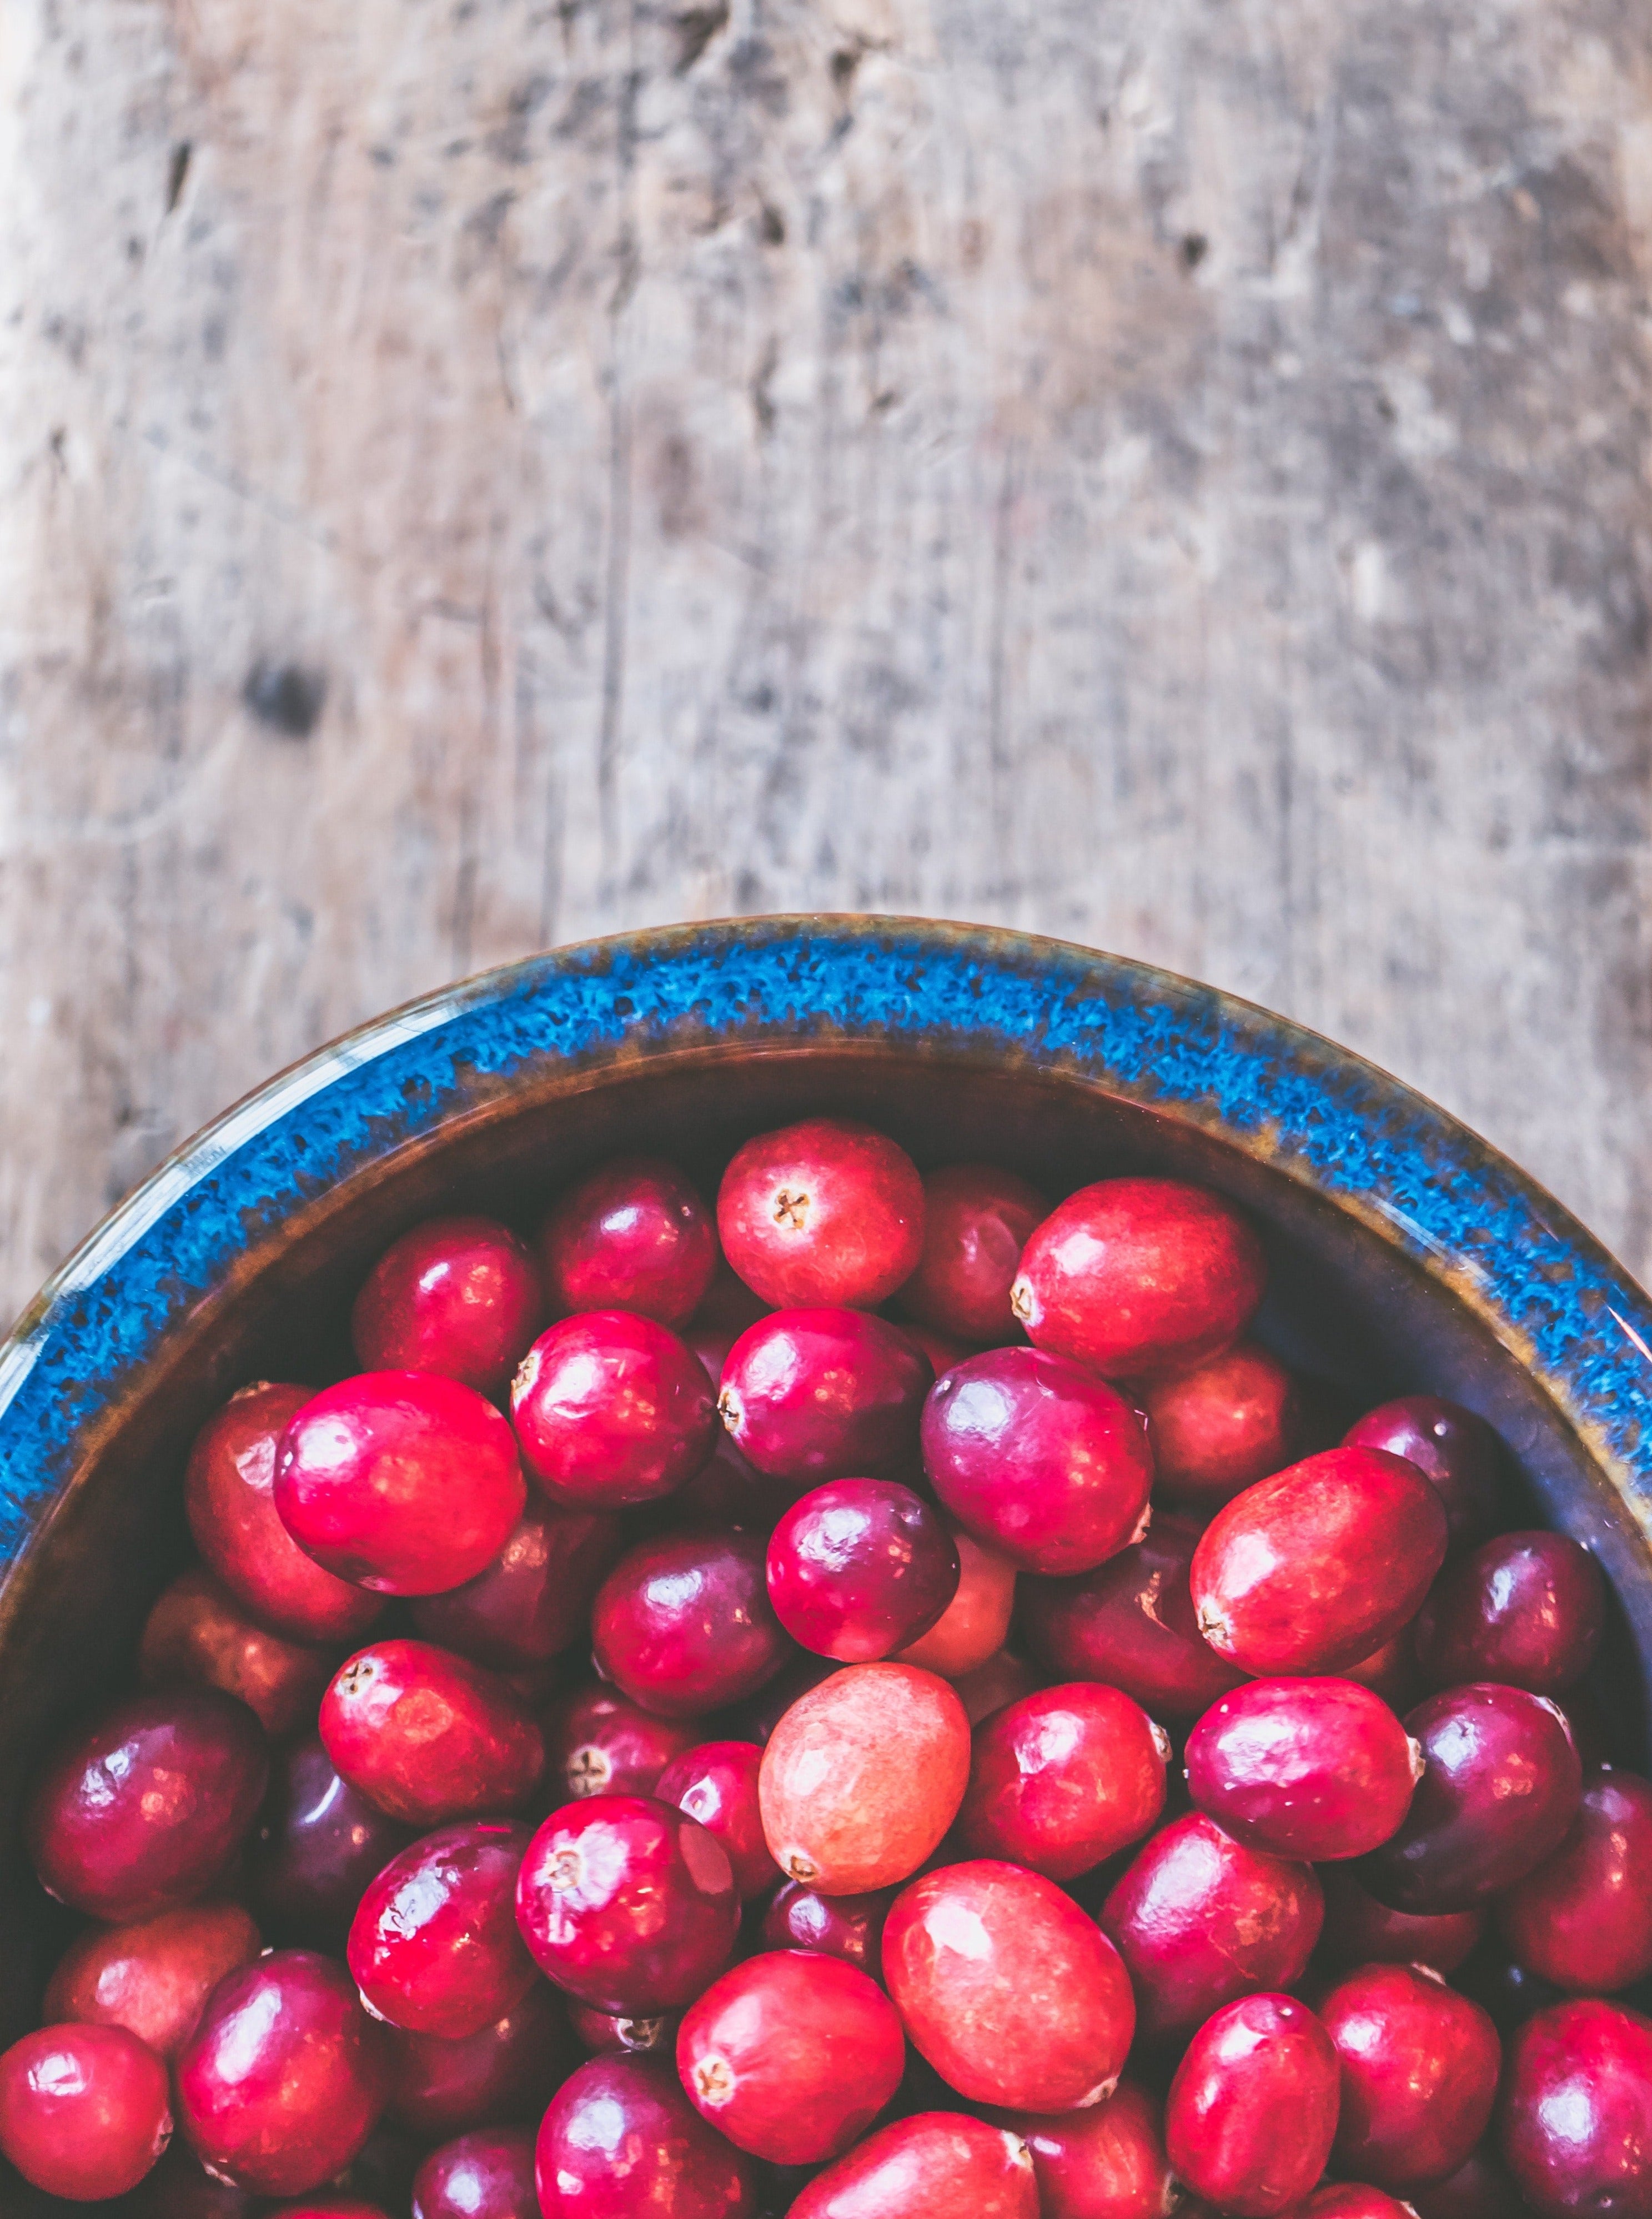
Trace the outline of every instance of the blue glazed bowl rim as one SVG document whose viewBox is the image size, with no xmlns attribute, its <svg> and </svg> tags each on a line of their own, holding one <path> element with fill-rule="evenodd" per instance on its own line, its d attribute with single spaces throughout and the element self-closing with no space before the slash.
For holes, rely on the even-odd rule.
<svg viewBox="0 0 1652 2219">
<path fill-rule="evenodd" d="M 15 1565 L 81 1464 L 97 1426 L 165 1345 L 286 1224 L 362 1172 L 527 1082 L 586 1085 L 643 1060 L 830 1047 L 997 1064 L 1090 1085 L 1222 1140 L 1330 1200 L 1455 1294 L 1545 1389 L 1647 1538 L 1652 1530 L 1652 1302 L 1599 1242 L 1541 1187 L 1460 1122 L 1369 1061 L 1259 1006 L 1132 960 L 1015 931 L 895 917 L 816 915 L 749 918 L 653 929 L 583 943 L 517 961 L 446 988 L 358 1028 L 270 1080 L 186 1143 L 109 1215 L 41 1291 L 0 1348 L 0 1571 Z"/>
</svg>

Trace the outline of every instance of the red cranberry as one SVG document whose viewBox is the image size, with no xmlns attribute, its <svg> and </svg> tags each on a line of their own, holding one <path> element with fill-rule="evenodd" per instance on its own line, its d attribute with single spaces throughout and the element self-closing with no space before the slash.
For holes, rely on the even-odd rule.
<svg viewBox="0 0 1652 2219">
<path fill-rule="evenodd" d="M 1048 1214 L 1048 1203 L 1037 1189 L 1015 1174 L 988 1165 L 969 1163 L 945 1166 L 924 1177 L 924 1229 L 921 1259 L 898 1295 L 900 1308 L 921 1323 L 970 1344 L 999 1344 L 1020 1339 L 1020 1327 L 1010 1308 L 1009 1295 L 1022 1250 L 1034 1229 Z"/>
<path fill-rule="evenodd" d="M 782 1310 L 760 1320 L 736 1339 L 724 1366 L 717 1402 L 724 1426 L 741 1451 L 758 1471 L 787 1482 L 796 1494 L 830 1480 L 855 1476 L 897 1477 L 913 1465 L 920 1415 L 934 1376 L 927 1359 L 906 1334 L 884 1319 L 843 1308 Z"/>
<path fill-rule="evenodd" d="M 1500 1534 L 1448 1571 L 1422 1606 L 1415 1632 L 1416 1656 L 1428 1688 L 1437 1689 L 1474 1681 L 1496 1681 L 1544 1695 L 1557 1695 L 1574 1683 L 1593 1660 L 1605 1627 L 1605 1583 L 1594 1559 L 1579 1544 L 1556 1532 L 1532 1531 Z"/>
<path fill-rule="evenodd" d="M 387 2094 L 387 2054 L 382 2035 L 363 2011 L 344 1967 L 312 1952 L 272 1952 L 220 1980 L 177 2065 L 177 2094 L 184 2131 L 196 2153 L 214 2172 L 267 2196 L 295 2196 L 332 2179 L 354 2158 L 378 2119 Z"/>
<path fill-rule="evenodd" d="M 1192 1812 L 1173 1822 L 1146 1843 L 1105 1899 L 1099 1923 L 1121 1953 L 1135 1987 L 1142 2032 L 1149 2037 L 1189 2032 L 1216 2009 L 1250 1990 L 1287 1986 L 1301 1978 L 1319 1936 L 1324 1911 L 1320 1886 L 1311 1867 L 1255 1850 L 1235 1841 L 1202 1813 Z"/>
<path fill-rule="evenodd" d="M 121 2195 L 146 2176 L 167 2146 L 173 2127 L 165 2064 L 124 2026 L 108 2024 L 47 2025 L 25 2036 L 0 2055 L 0 2149 L 28 2181 L 53 2195 L 80 2203 Z"/>
<path fill-rule="evenodd" d="M 1009 1704 L 1034 1693 L 1042 1684 L 1038 1675 L 1024 1660 L 1008 1650 L 1001 1650 L 974 1670 L 960 1675 L 952 1682 L 972 1729 Z"/>
<path fill-rule="evenodd" d="M 1079 1580 L 1026 1580 L 1021 1588 L 1028 1636 L 1035 1658 L 1048 1672 L 1066 1679 L 1091 1678 L 1120 1688 L 1156 1718 L 1183 1719 L 1196 1717 L 1245 1676 L 1215 1653 L 1199 1634 L 1188 1578 L 1201 1527 L 1189 1520 L 1157 1514 L 1146 1538 Z"/>
<path fill-rule="evenodd" d="M 690 1347 L 652 1318 L 609 1309 L 564 1318 L 534 1341 L 511 1387 L 512 1416 L 528 1470 L 553 1502 L 613 1510 L 671 1495 L 702 1467 L 711 1452 L 717 1419 L 710 1381 Z"/>
<path fill-rule="evenodd" d="M 1492 2020 L 1479 2006 L 1447 1986 L 1438 1973 L 1413 1966 L 1371 1965 L 1352 1973 L 1320 2002 L 1319 2013 L 1340 2060 L 1342 2096 L 1335 2153 L 1341 2170 L 1392 2191 L 1447 2178 L 1465 2160 L 1489 2123 L 1501 2061 L 1501 2047 Z"/>
<path fill-rule="evenodd" d="M 506 1227 L 482 1215 L 436 1217 L 413 1228 L 382 1254 L 356 1298 L 351 1317 L 355 1357 L 363 1372 L 412 1371 L 451 1377 L 494 1400 L 501 1394 L 542 1322 L 543 1302 L 537 1271 L 525 1244 Z"/>
<path fill-rule="evenodd" d="M 520 2000 L 491 2026 L 460 2041 L 385 2029 L 392 2070 L 388 2118 L 423 2137 L 450 2135 L 484 2127 L 538 2118 L 557 2086 L 581 2060 L 562 1996 L 537 1979 Z"/>
<path fill-rule="evenodd" d="M 1452 1551 L 1471 1547 L 1495 1530 L 1502 1517 L 1501 1445 L 1494 1429 L 1482 1419 L 1456 1404 L 1430 1395 L 1407 1395 L 1377 1407 L 1357 1420 L 1344 1437 L 1347 1445 L 1381 1450 L 1402 1456 L 1422 1470 L 1439 1492 L 1446 1512 Z"/>
<path fill-rule="evenodd" d="M 1145 1385 L 1140 1395 L 1147 1415 L 1157 1483 L 1162 1490 L 1202 1509 L 1212 1509 L 1289 1464 L 1298 1421 L 1295 1383 L 1288 1369 L 1264 1348 L 1248 1342 L 1231 1348 L 1186 1373 Z"/>
<path fill-rule="evenodd" d="M 881 1936 L 894 1891 L 889 1888 L 860 1894 L 828 1896 L 802 1883 L 787 1880 L 777 1890 L 764 1914 L 759 1940 L 763 1949 L 815 1950 L 839 1959 L 876 1978 L 879 1974 Z"/>
<path fill-rule="evenodd" d="M 729 1857 L 737 1889 L 743 1899 L 762 1895 L 774 1885 L 779 1874 L 763 1834 L 758 1795 L 758 1779 L 762 1751 L 756 1743 L 727 1740 L 699 1744 L 673 1761 L 661 1775 L 655 1791 L 660 1799 L 685 1812 L 716 1836 Z"/>
<path fill-rule="evenodd" d="M 1593 1999 L 1565 2001 L 1531 2017 L 1512 2038 L 1502 2096 L 1500 2131 L 1502 2154 L 1518 2189 L 1543 2219 L 1571 2219 L 1571 2215 L 1623 2215 L 1624 2219 L 1642 2219 L 1652 2208 L 1652 2021 L 1634 2011 Z"/>
<path fill-rule="evenodd" d="M 694 1724 L 656 1718 L 605 1685 L 581 1690 L 551 1712 L 546 1722 L 547 1783 L 557 1801 L 598 1794 L 651 1795 L 668 1765 L 697 1743 Z"/>
<path fill-rule="evenodd" d="M 1232 1344 L 1260 1301 L 1267 1271 L 1260 1241 L 1239 1212 L 1222 1197 L 1178 1180 L 1121 1177 L 1088 1186 L 1070 1196 L 1035 1229 L 1026 1245 L 1011 1294 L 1012 1308 L 1037 1347 L 1068 1357 L 1110 1377 L 1135 1378 L 1189 1369 Z"/>
<path fill-rule="evenodd" d="M 413 1640 L 384 1640 L 360 1651 L 339 1669 L 322 1701 L 318 1726 L 328 1756 L 339 1774 L 394 1818 L 426 1830 L 457 1818 L 519 1809 L 532 1794 L 544 1767 L 543 1737 L 524 1705 L 494 1674 L 432 1644 Z"/>
<path fill-rule="evenodd" d="M 315 1641 L 356 1640 L 384 1609 L 383 1599 L 335 1576 L 301 1550 L 276 1513 L 273 1492 L 278 1445 L 291 1418 L 314 1398 L 308 1387 L 259 1383 L 243 1389 L 201 1430 L 184 1474 L 185 1509 L 196 1545 L 208 1565 L 255 1619 L 294 1638 Z"/>
<path fill-rule="evenodd" d="M 1032 2157 L 1037 2184 L 1040 2219 L 1163 2219 L 1176 2198 L 1163 2137 L 1162 2107 L 1140 2084 L 1122 2079 L 1112 2097 L 1086 2109 L 1053 2116 L 1017 2111 L 1002 2115 L 1001 2123 L 1024 2141 Z"/>
<path fill-rule="evenodd" d="M 546 1292 L 556 1313 L 567 1315 L 616 1309 L 639 1314 L 676 1330 L 693 1315 L 711 1284 L 718 1259 L 711 1215 L 699 1193 L 674 1165 L 656 1158 L 630 1157 L 612 1160 L 592 1172 L 561 1198 L 544 1221 L 538 1237 Z"/>
<path fill-rule="evenodd" d="M 1185 1748 L 1190 1799 L 1239 1842 L 1279 1855 L 1317 1862 L 1357 1856 L 1388 1839 L 1403 1821 L 1422 1767 L 1420 1752 L 1388 1706 L 1369 1690 L 1347 1679 L 1302 1678 L 1254 1681 L 1221 1699 L 1196 1723 Z"/>
<path fill-rule="evenodd" d="M 1456 1971 L 1469 1957 L 1485 1931 L 1485 1912 L 1478 1909 L 1429 1916 L 1395 1911 L 1376 1899 L 1348 1868 L 1332 1866 L 1320 1874 L 1325 1898 L 1325 1918 L 1320 1951 L 1338 1969 L 1347 1970 L 1373 1963 L 1418 1964 L 1447 1975 Z"/>
<path fill-rule="evenodd" d="M 1422 1748 L 1425 1768 L 1404 1825 L 1362 1866 L 1361 1877 L 1373 1893 L 1399 1910 L 1434 1913 L 1467 1909 L 1521 1880 L 1559 1847 L 1578 1812 L 1582 1774 L 1568 1726 L 1553 1703 L 1514 1688 L 1477 1682 L 1432 1696 L 1407 1716 L 1406 1726 Z"/>
<path fill-rule="evenodd" d="M 264 1791 L 268 1757 L 264 1733 L 246 1706 L 214 1689 L 176 1688 L 125 1698 L 58 1744 L 35 1782 L 24 1817 L 29 1851 L 42 1886 L 60 1901 L 109 1922 L 127 1922 L 186 1904 L 211 1886 L 228 1865 L 249 1829 Z"/>
<path fill-rule="evenodd" d="M 971 2219 L 1040 2219 L 1040 2198 L 1030 2154 L 1019 2136 L 962 2113 L 928 2111 L 903 2118 L 880 2129 L 810 2181 L 791 2207 L 786 2219 L 935 2219 L 937 2214 L 968 2214 Z"/>
<path fill-rule="evenodd" d="M 556 1656 L 581 1637 L 599 1586 L 623 1551 L 624 1530 L 618 1519 L 605 1512 L 560 1507 L 537 1498 L 529 1502 L 495 1561 L 469 1582 L 441 1594 L 419 1598 L 413 1605 L 413 1618 L 419 1634 L 492 1669 L 507 1672 L 541 1664 Z"/>
<path fill-rule="evenodd" d="M 192 2032 L 207 1998 L 221 1976 L 258 1955 L 262 1943 L 254 1921 L 238 1904 L 202 1903 L 118 1928 L 96 1927 L 73 1942 L 57 1966 L 47 1987 L 41 2016 L 47 2025 L 68 2022 L 121 2025 L 166 2061 L 173 2058 Z"/>
<path fill-rule="evenodd" d="M 943 1520 L 956 1548 L 960 1567 L 959 1586 L 939 1619 L 925 1634 L 897 1652 L 895 1659 L 954 1680 L 984 1665 L 1001 1650 L 1009 1630 L 1015 1599 L 1016 1568 L 1005 1556 L 984 1547 L 952 1519 Z"/>
<path fill-rule="evenodd" d="M 1314 1456 L 1248 1489 L 1219 1510 L 1195 1550 L 1189 1581 L 1200 1631 L 1217 1651 L 1248 1672 L 1268 1675 L 1330 1673 L 1364 1658 L 1414 1615 L 1445 1555 L 1446 1526 L 1438 1495 L 1413 1465 L 1384 1452 L 1344 1448 Z"/>
<path fill-rule="evenodd" d="M 1513 1957 L 1562 1991 L 1607 1992 L 1630 1986 L 1652 1973 L 1652 1782 L 1630 1773 L 1605 1769 L 1586 1776 L 1580 1810 L 1569 1832 L 1556 1853 L 1502 1896 L 1496 1909 L 1500 1930 Z"/>
<path fill-rule="evenodd" d="M 767 1744 L 760 1775 L 760 1800 L 766 1837 L 783 1873 L 832 1895 L 863 1893 L 905 1880 L 936 1849 L 956 1814 L 967 1784 L 971 1752 L 968 1719 L 954 1691 L 936 1676 L 910 1667 L 882 1663 L 847 1668 L 796 1700 Z"/>
<path fill-rule="evenodd" d="M 1064 2111 L 1110 2094 L 1130 2045 L 1135 2018 L 1130 1981 L 1117 1951 L 1067 1894 L 1040 1875 L 998 1860 L 980 1860 L 931 1872 L 903 1889 L 888 1914 L 882 1945 L 884 1977 L 910 2039 L 947 2082 L 972 2101 L 1037 2111 Z"/>
<path fill-rule="evenodd" d="M 214 1687 L 246 1704 L 271 1737 L 283 1737 L 312 1717 L 337 1662 L 337 1650 L 296 1643 L 254 1624 L 213 1574 L 198 1566 L 179 1575 L 157 1600 L 146 1623 L 139 1651 L 139 1675 L 145 1687 L 184 1684 Z"/>
<path fill-rule="evenodd" d="M 863 2133 L 900 2085 L 906 2051 L 900 2022 L 885 1994 L 868 1975 L 834 1955 L 783 1949 L 757 1955 L 724 1973 L 688 2009 L 678 2036 L 676 2058 L 682 2085 L 700 2114 L 738 2148 L 779 2165 L 814 2165 L 840 2154 Z"/>
<path fill-rule="evenodd" d="M 587 2052 L 602 2054 L 619 2053 L 645 2054 L 665 2051 L 674 2054 L 679 2015 L 664 2014 L 637 2017 L 599 2012 L 580 2005 L 569 2005 L 568 2016 L 574 2032 Z"/>
<path fill-rule="evenodd" d="M 538 2191 L 543 2219 L 575 2219 L 587 2213 L 606 2219 L 751 2219 L 759 2209 L 750 2161 L 704 2121 L 688 2101 L 668 2060 L 653 2057 L 604 2055 L 592 2060 L 567 2079 L 546 2112 L 538 2132 L 537 2155 Z"/>
<path fill-rule="evenodd" d="M 687 2003 L 726 1963 L 739 1929 L 740 1901 L 727 1855 L 713 1835 L 687 1816 L 651 1797 L 609 1795 L 590 1798 L 553 1813 L 535 1834 L 521 1868 L 517 1898 L 518 1921 L 528 1948 L 543 1971 L 578 1999 L 609 2013 L 647 2016 Z"/>
<path fill-rule="evenodd" d="M 328 1570 L 379 1594 L 413 1595 L 441 1592 L 476 1576 L 498 1556 L 523 1509 L 525 1495 L 513 1437 L 500 1414 L 474 1389 L 434 1373 L 375 1371 L 346 1378 L 312 1398 L 289 1420 L 277 1454 L 273 1499 L 281 1520 L 299 1546 Z"/>
<path fill-rule="evenodd" d="M 921 1433 L 924 1466 L 941 1502 L 981 1540 L 1025 1569 L 1049 1575 L 1072 1575 L 1090 1570 L 1140 1537 L 1153 1472 L 1140 1415 L 1124 1399 L 1073 1362 L 1027 1347 L 987 1351 L 960 1365 L 937 1383 L 924 1408 Z"/>
<path fill-rule="evenodd" d="M 874 1479 L 843 1479 L 812 1489 L 786 1512 L 767 1541 L 766 1576 L 769 1599 L 782 1627 L 804 1647 L 846 1663 L 877 1661 L 932 1629 L 956 1592 L 960 1574 L 958 1551 L 936 1511 L 904 1486 Z"/>
<path fill-rule="evenodd" d="M 535 2135 L 530 2129 L 505 2127 L 477 2131 L 441 2146 L 424 2160 L 413 2185 L 413 2219 L 542 2219 L 535 2182 Z"/>
<path fill-rule="evenodd" d="M 1407 2200 L 1419 2219 L 1526 2219 L 1532 2208 L 1518 2197 L 1506 2172 L 1490 2148 L 1483 2145 L 1446 2182 L 1413 2190 Z"/>
<path fill-rule="evenodd" d="M 782 1667 L 791 1649 L 770 1605 L 764 1579 L 764 1543 L 756 1534 L 730 1531 L 677 1534 L 640 1544 L 619 1561 L 598 1593 L 592 1615 L 593 1645 L 599 1670 L 644 1709 L 670 1717 L 699 1717 L 750 1696 Z"/>
<path fill-rule="evenodd" d="M 1324 2027 L 1305 2005 L 1283 1993 L 1245 1996 L 1217 2011 L 1195 2034 L 1177 2071 L 1166 2104 L 1165 2135 L 1171 2167 L 1177 2178 L 1236 2219 L 1273 2219 L 1305 2197 L 1318 2181 L 1330 2154 L 1338 2116 L 1338 2055 Z"/>
<path fill-rule="evenodd" d="M 894 1141 L 854 1121 L 814 1117 L 747 1141 L 730 1161 L 718 1190 L 717 1215 L 723 1250 L 734 1269 L 767 1302 L 786 1307 L 826 1303 L 872 1308 L 894 1293 L 919 1265 L 924 1239 L 924 1190 L 916 1167 Z"/>
<path fill-rule="evenodd" d="M 1030 1694 L 993 1712 L 974 1732 L 971 1779 L 957 1821 L 958 1841 L 971 1855 L 1008 1859 L 1059 1881 L 1075 1878 L 1148 1833 L 1164 1809 L 1169 1739 L 1133 1700 L 1112 1687 L 1077 1681 Z"/>
<path fill-rule="evenodd" d="M 437 1830 L 403 1851 L 370 1884 L 352 1922 L 346 1959 L 364 2004 L 375 2016 L 402 2029 L 454 2041 L 470 2036 L 494 2024 L 526 1994 L 537 1975 L 514 1920 L 516 1879 L 530 1837 L 527 1828 L 499 1821 L 472 1821 Z"/>
<path fill-rule="evenodd" d="M 251 1850 L 249 1875 L 253 1899 L 263 1918 L 289 1939 L 340 1949 L 359 1899 L 370 1879 L 412 1838 L 408 1831 L 338 1775 L 318 1737 L 311 1736 L 274 1755 L 270 1788 Z"/>
</svg>

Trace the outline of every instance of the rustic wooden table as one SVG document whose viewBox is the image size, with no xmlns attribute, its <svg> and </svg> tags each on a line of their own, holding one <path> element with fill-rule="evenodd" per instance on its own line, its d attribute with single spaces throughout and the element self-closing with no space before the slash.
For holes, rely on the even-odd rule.
<svg viewBox="0 0 1652 2219">
<path fill-rule="evenodd" d="M 1145 955 L 1285 1009 L 1409 1077 L 1512 1151 L 1643 1270 L 1652 1259 L 1651 890 L 1652 49 L 1643 0 L 9 0 L 0 30 L 0 1263 L 10 1304 L 165 1150 L 233 1096 L 329 1035 L 425 987 L 550 942 L 669 917 L 787 907 L 879 908 L 1005 921 Z"/>
</svg>

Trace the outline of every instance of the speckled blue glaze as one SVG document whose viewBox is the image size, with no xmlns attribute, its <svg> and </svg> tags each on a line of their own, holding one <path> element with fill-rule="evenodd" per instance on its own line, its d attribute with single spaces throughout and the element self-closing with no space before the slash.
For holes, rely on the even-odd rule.
<svg viewBox="0 0 1652 2219">
<path fill-rule="evenodd" d="M 818 917 L 757 920 L 637 935 L 567 949 L 489 974 L 372 1024 L 275 1080 L 194 1141 L 113 1215 L 44 1292 L 0 1352 L 0 1565 L 12 1562 L 75 1464 L 83 1433 L 102 1403 L 254 1243 L 298 1207 L 527 1075 L 731 1041 L 755 1046 L 827 1039 L 1069 1074 L 1225 1137 L 1349 1209 L 1455 1290 L 1543 1382 L 1649 1531 L 1652 1523 L 1652 1308 L 1635 1284 L 1564 1210 L 1473 1134 L 1374 1066 L 1264 1011 L 1163 973 L 1073 947 L 999 932 L 900 920 Z"/>
</svg>

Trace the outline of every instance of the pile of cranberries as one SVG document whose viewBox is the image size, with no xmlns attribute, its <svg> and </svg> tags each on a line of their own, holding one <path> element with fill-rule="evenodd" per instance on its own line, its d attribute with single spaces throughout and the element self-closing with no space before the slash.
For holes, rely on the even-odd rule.
<svg viewBox="0 0 1652 2219">
<path fill-rule="evenodd" d="M 1350 1418 L 1246 1333 L 1264 1289 L 1262 1243 L 1227 1200 L 1167 1178 L 1109 1178 L 1059 1201 L 982 1164 L 920 1172 L 876 1130 L 823 1117 L 751 1140 L 727 1166 L 714 1211 L 669 1163 L 614 1160 L 565 1193 L 531 1240 L 477 1215 L 420 1223 L 378 1259 L 353 1306 L 354 1371 L 326 1385 L 249 1384 L 201 1433 L 183 1482 L 198 1559 L 154 1603 L 127 1691 L 64 1737 L 33 1785 L 25 1832 L 40 1882 L 81 1921 L 46 1991 L 43 2025 L 0 2055 L 0 2151 L 48 2196 L 166 2219 L 1386 2219 L 1652 2218 L 1652 2021 L 1621 1998 L 1652 1973 L 1652 1782 L 1618 1766 L 1583 1678 L 1601 1639 L 1604 1586 L 1592 1556 L 1550 1531 L 1505 1531 L 1500 1445 L 1470 1412 L 1419 1394 Z"/>
</svg>

